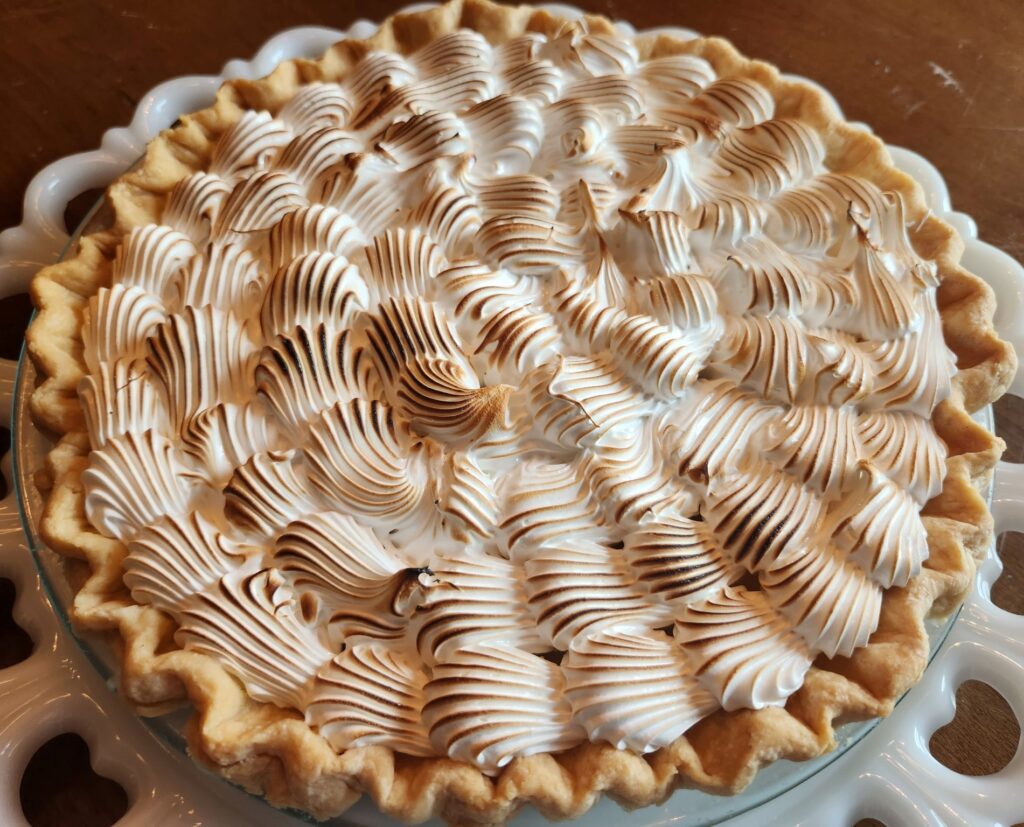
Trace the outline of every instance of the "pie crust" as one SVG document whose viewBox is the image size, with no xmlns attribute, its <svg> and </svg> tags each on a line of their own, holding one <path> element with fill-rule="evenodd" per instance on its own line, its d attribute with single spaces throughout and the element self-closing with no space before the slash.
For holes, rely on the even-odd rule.
<svg viewBox="0 0 1024 827">
<path fill-rule="evenodd" d="M 384 813 L 411 822 L 437 815 L 460 824 L 498 824 L 529 803 L 551 818 L 573 818 L 588 810 L 603 791 L 630 808 L 659 802 L 681 785 L 730 794 L 743 789 L 763 765 L 778 759 L 806 760 L 836 747 L 834 724 L 886 715 L 925 669 L 930 648 L 924 618 L 954 611 L 971 586 L 974 567 L 991 543 L 993 523 L 982 496 L 1004 443 L 969 417 L 1004 393 L 1017 366 L 1013 350 L 993 329 L 994 298 L 989 287 L 958 264 L 964 244 L 954 229 L 930 214 L 917 183 L 894 168 L 881 140 L 840 120 L 823 95 L 805 84 L 784 80 L 773 66 L 744 58 L 726 41 L 712 37 L 684 41 L 665 34 L 640 35 L 635 42 L 641 58 L 682 54 L 702 56 L 720 76 L 753 78 L 773 95 L 777 113 L 796 117 L 814 129 L 825 146 L 828 169 L 857 175 L 903 197 L 915 252 L 938 265 L 937 300 L 945 342 L 958 358 L 950 396 L 933 411 L 933 424 L 949 450 L 943 490 L 922 509 L 930 554 L 923 568 L 905 587 L 886 590 L 877 631 L 850 657 L 818 658 L 785 707 L 715 712 L 663 749 L 644 755 L 587 741 L 564 752 L 516 758 L 492 778 L 470 765 L 446 758 L 406 756 L 380 746 L 351 748 L 339 754 L 294 711 L 255 701 L 214 658 L 179 648 L 174 642 L 175 622 L 160 610 L 134 602 L 121 580 L 125 546 L 98 533 L 86 519 L 82 480 L 91 447 L 77 390 L 84 373 L 82 320 L 89 298 L 110 282 L 114 252 L 132 228 L 158 221 L 167 194 L 177 182 L 208 166 L 214 141 L 249 109 L 278 110 L 303 83 L 340 80 L 369 49 L 406 55 L 459 28 L 473 29 L 495 45 L 529 31 L 554 37 L 566 22 L 545 11 L 475 0 L 453 0 L 442 7 L 388 18 L 372 39 L 337 43 L 318 61 L 290 60 L 259 81 L 228 81 L 211 108 L 186 116 L 150 144 L 141 165 L 112 184 L 106 193 L 113 217 L 110 228 L 82 238 L 74 256 L 39 272 L 31 286 L 38 313 L 27 334 L 28 351 L 42 379 L 30 402 L 35 422 L 59 438 L 49 457 L 41 535 L 52 549 L 85 562 L 89 571 L 74 600 L 73 619 L 81 629 L 119 631 L 122 693 L 145 715 L 159 714 L 186 701 L 196 709 L 187 732 L 193 758 L 280 807 L 296 807 L 321 818 L 337 815 L 366 792 Z M 591 32 L 613 31 L 604 18 L 587 17 Z"/>
</svg>

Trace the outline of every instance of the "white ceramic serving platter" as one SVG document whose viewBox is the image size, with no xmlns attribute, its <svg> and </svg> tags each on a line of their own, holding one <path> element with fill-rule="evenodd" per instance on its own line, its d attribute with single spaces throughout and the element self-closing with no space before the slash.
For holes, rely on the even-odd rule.
<svg viewBox="0 0 1024 827">
<path fill-rule="evenodd" d="M 733 827 L 780 826 L 847 827 L 861 818 L 878 818 L 892 827 L 907 825 L 1007 825 L 1024 820 L 1024 752 L 1020 744 L 1011 762 L 996 774 L 978 778 L 961 776 L 938 763 L 927 749 L 931 734 L 954 717 L 956 688 L 968 678 L 987 682 L 1005 697 L 1018 720 L 1024 720 L 1024 618 L 995 607 L 989 593 L 1002 568 L 993 548 L 979 569 L 975 588 L 922 678 L 884 722 L 840 729 L 840 753 L 798 765 L 782 761 L 762 772 L 750 789 L 733 798 L 718 798 L 690 790 L 678 791 L 666 804 L 625 814 L 606 798 L 576 823 L 581 827 L 618 823 L 626 827 L 688 827 L 713 821 Z M 42 743 L 63 732 L 76 731 L 89 742 L 94 770 L 119 782 L 127 792 L 130 807 L 119 825 L 183 825 L 279 827 L 301 823 L 299 814 L 278 811 L 198 768 L 173 742 L 176 719 L 159 722 L 160 739 L 114 691 L 98 648 L 86 642 L 88 657 L 63 621 L 68 589 L 51 577 L 52 593 L 43 582 L 38 565 L 51 572 L 59 564 L 53 552 L 32 545 L 23 531 L 9 454 L 0 465 L 10 493 L 0 503 L 0 576 L 13 580 L 18 593 L 14 617 L 36 642 L 29 659 L 0 672 L 0 825 L 25 825 L 18 797 L 23 768 Z M 344 31 L 315 27 L 292 29 L 270 39 L 250 61 L 231 60 L 218 76 L 181 77 L 159 85 L 141 100 L 130 126 L 105 132 L 100 149 L 60 160 L 36 175 L 25 194 L 23 224 L 0 234 L 0 297 L 24 292 L 33 273 L 58 258 L 70 240 L 62 217 L 69 202 L 84 191 L 105 186 L 140 158 L 147 142 L 181 114 L 207 106 L 224 79 L 265 75 L 284 59 L 317 56 L 339 38 L 371 36 L 377 24 L 360 20 Z M 1002 335 L 1024 351 L 1024 267 L 979 239 L 971 218 L 952 210 L 942 177 L 926 160 L 908 150 L 889 148 L 896 163 L 923 184 L 931 210 L 960 230 L 966 242 L 964 265 L 990 282 L 1000 300 L 996 323 Z M 32 386 L 33 372 L 27 362 L 19 378 L 15 361 L 0 360 L 0 424 L 10 427 L 13 420 L 25 516 L 31 528 L 38 516 L 39 500 L 29 480 L 41 463 L 44 444 L 26 416 L 27 397 L 15 388 Z M 997 531 L 1024 530 L 1024 467 L 1000 462 L 991 496 Z M 384 825 L 390 823 L 365 799 L 334 822 L 340 825 Z M 529 808 L 513 819 L 517 827 L 539 827 L 549 822 Z M 547 5 L 551 11 L 570 18 L 583 13 L 569 6 Z M 1010 392 L 1024 396 L 1024 371 L 1017 376 Z M 691 31 L 671 29 L 678 36 L 696 36 Z M 980 417 L 991 428 L 991 411 Z M 936 625 L 937 642 L 946 629 Z"/>
</svg>

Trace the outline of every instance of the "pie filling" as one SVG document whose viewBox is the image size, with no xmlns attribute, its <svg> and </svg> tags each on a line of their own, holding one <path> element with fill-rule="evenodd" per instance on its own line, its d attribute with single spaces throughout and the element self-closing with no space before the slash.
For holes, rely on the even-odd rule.
<svg viewBox="0 0 1024 827">
<path fill-rule="evenodd" d="M 955 373 L 935 305 L 936 269 L 909 244 L 901 199 L 865 180 L 828 171 L 819 135 L 800 120 L 776 116 L 772 95 L 750 79 L 717 78 L 708 62 L 688 54 L 640 61 L 631 39 L 594 33 L 577 22 L 552 39 L 530 34 L 495 47 L 471 30 L 444 36 L 415 54 L 369 53 L 343 82 L 305 85 L 280 112 L 249 111 L 218 139 L 208 169 L 179 182 L 167 199 L 160 224 L 135 228 L 118 250 L 111 283 L 91 299 L 82 330 L 88 375 L 79 386 L 93 450 L 82 478 L 88 521 L 125 545 L 124 578 L 134 599 L 172 615 L 180 647 L 215 657 L 258 700 L 296 709 L 337 750 L 378 744 L 413 756 L 450 755 L 492 774 L 517 756 L 564 750 L 588 739 L 643 753 L 665 747 L 712 711 L 784 705 L 817 656 L 849 655 L 870 640 L 886 588 L 907 584 L 929 553 L 919 510 L 943 485 L 946 450 L 929 420 Z"/>
</svg>

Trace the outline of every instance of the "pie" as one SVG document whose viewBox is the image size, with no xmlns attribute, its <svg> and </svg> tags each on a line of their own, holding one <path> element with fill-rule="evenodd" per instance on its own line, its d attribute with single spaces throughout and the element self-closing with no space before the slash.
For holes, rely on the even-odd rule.
<svg viewBox="0 0 1024 827">
<path fill-rule="evenodd" d="M 533 8 L 456 0 L 438 8 L 390 17 L 370 40 L 339 42 L 318 61 L 291 60 L 260 81 L 228 81 L 211 108 L 186 116 L 151 143 L 140 166 L 110 186 L 111 227 L 80 239 L 76 255 L 36 276 L 29 352 L 43 378 L 31 401 L 36 422 L 55 433 L 42 535 L 52 547 L 89 564 L 72 611 L 82 628 L 119 631 L 123 693 L 146 715 L 191 703 L 190 747 L 195 759 L 277 804 L 329 818 L 368 793 L 384 813 L 415 822 L 436 814 L 460 824 L 500 824 L 527 803 L 556 818 L 578 817 L 605 791 L 630 807 L 661 801 L 679 785 L 736 793 L 769 761 L 812 758 L 835 746 L 834 723 L 885 715 L 927 665 L 926 616 L 953 611 L 970 587 L 975 560 L 991 541 L 991 519 L 981 494 L 1003 444 L 969 416 L 1006 390 L 1016 357 L 993 330 L 990 288 L 958 265 L 962 239 L 928 211 L 918 184 L 895 168 L 879 139 L 844 122 L 823 95 L 715 39 L 623 34 L 599 17 L 570 22 Z"/>
</svg>

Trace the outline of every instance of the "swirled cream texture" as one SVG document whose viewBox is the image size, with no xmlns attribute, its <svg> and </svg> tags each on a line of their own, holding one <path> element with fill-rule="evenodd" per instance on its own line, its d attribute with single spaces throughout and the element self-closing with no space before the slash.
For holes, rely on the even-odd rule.
<svg viewBox="0 0 1024 827">
<path fill-rule="evenodd" d="M 85 377 L 80 390 L 93 450 L 83 480 L 87 517 L 99 531 L 126 543 L 125 582 L 135 598 L 175 617 L 179 645 L 217 658 L 257 699 L 299 709 L 336 750 L 380 744 L 412 755 L 448 755 L 493 773 L 518 756 L 563 750 L 589 738 L 641 753 L 665 747 L 712 711 L 780 705 L 800 687 L 815 656 L 849 655 L 873 634 L 885 588 L 907 584 L 929 552 L 919 509 L 942 485 L 946 452 L 929 419 L 949 391 L 954 362 L 943 342 L 935 301 L 936 269 L 912 250 L 899 196 L 827 168 L 821 139 L 804 122 L 776 116 L 772 95 L 751 80 L 717 76 L 705 60 L 685 55 L 640 61 L 632 42 L 573 25 L 551 40 L 532 34 L 495 46 L 469 30 L 452 34 L 409 56 L 370 52 L 343 82 L 307 84 L 278 112 L 248 111 L 217 140 L 208 169 L 180 182 L 167 197 L 160 224 L 136 228 L 119 248 L 110 285 L 91 300 L 83 329 Z"/>
</svg>

